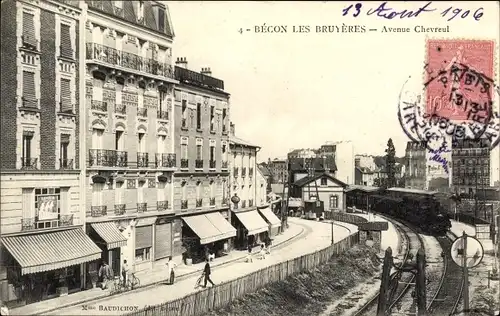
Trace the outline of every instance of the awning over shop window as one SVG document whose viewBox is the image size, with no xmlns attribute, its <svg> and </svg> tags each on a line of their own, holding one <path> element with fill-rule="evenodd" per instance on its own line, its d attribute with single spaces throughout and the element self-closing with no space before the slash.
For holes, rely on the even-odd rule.
<svg viewBox="0 0 500 316">
<path fill-rule="evenodd" d="M 209 219 L 206 215 L 195 215 L 191 216 L 182 217 L 182 219 L 200 239 L 200 244 L 206 244 L 220 240 L 226 239 L 235 236 L 232 232 L 230 234 L 229 232 L 225 233 L 220 231 Z"/>
<path fill-rule="evenodd" d="M 69 230 L 52 232 L 45 232 L 36 234 L 6 237 L 2 237 L 2 242 L 5 247 L 19 264 L 22 270 L 22 274 L 30 274 L 53 270 L 80 264 L 101 258 L 101 250 L 85 233 L 82 229 L 73 229 Z"/>
<path fill-rule="evenodd" d="M 259 214 L 256 210 L 251 211 L 236 213 L 235 214 L 248 231 L 248 235 L 254 235 L 268 230 L 268 225 L 265 221 Z"/>
<path fill-rule="evenodd" d="M 95 223 L 91 224 L 91 226 L 101 238 L 105 241 L 107 245 L 107 249 L 112 249 L 121 247 L 127 245 L 127 241 L 126 237 L 122 235 L 122 234 L 114 223 L 115 222 L 102 222 L 100 223 Z"/>
<path fill-rule="evenodd" d="M 205 215 L 212 225 L 213 225 L 224 235 L 224 239 L 226 238 L 235 237 L 237 233 L 236 229 L 224 218 L 220 212 L 216 211 L 211 213 L 205 214 Z"/>
<path fill-rule="evenodd" d="M 281 222 L 279 218 L 275 215 L 269 207 L 268 208 L 260 209 L 259 211 L 262 215 L 267 221 L 271 227 L 272 228 L 280 227 L 281 226 Z"/>
<path fill-rule="evenodd" d="M 135 226 L 137 227 L 148 226 L 152 225 L 156 222 L 157 218 L 158 217 L 154 216 L 152 217 L 140 218 Z"/>
</svg>

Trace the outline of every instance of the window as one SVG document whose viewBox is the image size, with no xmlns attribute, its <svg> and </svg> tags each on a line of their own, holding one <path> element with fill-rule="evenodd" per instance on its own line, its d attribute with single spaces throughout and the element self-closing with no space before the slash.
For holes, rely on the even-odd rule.
<svg viewBox="0 0 500 316">
<path fill-rule="evenodd" d="M 161 32 L 165 32 L 165 10 L 162 8 L 158 8 L 158 30 Z"/>
<path fill-rule="evenodd" d="M 222 118 L 223 128 L 223 132 L 226 132 L 227 131 L 226 126 L 226 122 L 227 110 L 224 108 L 222 111 Z"/>
<path fill-rule="evenodd" d="M 102 147 L 102 142 L 103 130 L 94 128 L 92 132 L 92 149 L 101 149 Z"/>
<path fill-rule="evenodd" d="M 197 144 L 196 147 L 196 159 L 198 160 L 202 160 L 203 158 L 202 151 L 203 147 L 202 144 Z"/>
<path fill-rule="evenodd" d="M 113 1 L 114 3 L 115 8 L 122 9 L 123 9 L 123 1 Z"/>
<path fill-rule="evenodd" d="M 142 23 L 144 18 L 144 5 L 142 0 L 139 0 L 137 6 L 137 18 L 139 23 Z"/>
<path fill-rule="evenodd" d="M 158 147 L 157 152 L 159 153 L 163 153 L 165 152 L 166 136 L 164 135 L 159 135 L 158 138 Z"/>
<path fill-rule="evenodd" d="M 61 134 L 60 139 L 60 154 L 61 168 L 66 168 L 70 167 L 69 165 L 68 152 L 68 148 L 70 141 L 70 135 L 68 134 Z"/>
<path fill-rule="evenodd" d="M 26 107 L 37 107 L 35 87 L 35 73 L 30 71 L 23 71 L 23 106 Z"/>
<path fill-rule="evenodd" d="M 188 159 L 188 144 L 181 144 L 181 159 Z"/>
<path fill-rule="evenodd" d="M 196 184 L 196 197 L 197 199 L 201 199 L 202 197 L 202 190 L 201 181 L 198 181 Z"/>
<path fill-rule="evenodd" d="M 123 182 L 115 182 L 115 205 L 118 205 L 123 204 L 124 198 L 124 187 Z"/>
<path fill-rule="evenodd" d="M 322 186 L 326 186 L 328 183 L 328 182 L 327 178 L 323 178 L 325 177 L 321 178 L 321 184 Z"/>
<path fill-rule="evenodd" d="M 25 131 L 23 134 L 23 145 L 22 152 L 23 162 L 23 166 L 29 166 L 32 154 L 31 149 L 32 151 L 31 145 L 34 134 L 34 132 L 30 131 Z"/>
<path fill-rule="evenodd" d="M 215 108 L 216 107 L 212 106 L 210 108 L 210 129 L 211 131 L 215 131 Z"/>
<path fill-rule="evenodd" d="M 187 200 L 187 185 L 186 181 L 183 181 L 181 184 L 181 200 L 183 201 Z"/>
<path fill-rule="evenodd" d="M 136 249 L 135 252 L 135 258 L 136 262 L 149 261 L 151 257 L 151 247 L 147 247 L 147 248 Z"/>
<path fill-rule="evenodd" d="M 226 143 L 223 143 L 222 146 L 222 155 L 223 161 L 227 161 L 227 147 Z"/>
<path fill-rule="evenodd" d="M 60 188 L 36 188 L 35 191 L 35 218 L 36 224 L 35 228 L 44 228 L 57 227 L 58 223 L 52 222 L 59 219 L 60 214 L 60 210 L 61 192 Z"/>
<path fill-rule="evenodd" d="M 102 206 L 103 204 L 103 198 L 102 194 L 104 189 L 105 184 L 103 183 L 93 183 L 92 188 L 92 206 Z"/>
<path fill-rule="evenodd" d="M 210 181 L 210 198 L 214 198 L 215 196 L 215 183 L 212 179 L 212 181 Z"/>
<path fill-rule="evenodd" d="M 166 182 L 158 182 L 157 191 L 157 201 L 165 201 L 167 196 L 166 191 Z"/>
<path fill-rule="evenodd" d="M 73 59 L 73 49 L 72 49 L 70 26 L 65 24 L 61 24 L 60 27 L 60 56 L 66 58 Z"/>
<path fill-rule="evenodd" d="M 334 209 L 338 208 L 338 197 L 335 195 L 330 195 L 329 200 L 329 207 L 330 209 Z"/>
<path fill-rule="evenodd" d="M 210 148 L 210 161 L 215 161 L 215 145 L 211 145 Z"/>
<path fill-rule="evenodd" d="M 138 152 L 145 152 L 145 134 L 143 133 L 139 133 L 138 136 Z"/>
<path fill-rule="evenodd" d="M 62 78 L 60 82 L 60 112 L 65 113 L 73 113 L 73 108 L 71 100 L 71 80 Z"/>
<path fill-rule="evenodd" d="M 226 203 L 227 195 L 226 180 L 223 180 L 222 183 L 222 197 L 223 203 Z"/>
<path fill-rule="evenodd" d="M 35 30 L 34 15 L 30 13 L 26 12 L 23 12 L 23 33 L 22 38 L 23 44 L 34 48 L 37 48 L 37 43 L 35 34 Z"/>
<path fill-rule="evenodd" d="M 201 114 L 201 104 L 199 103 L 197 103 L 196 111 L 197 119 L 197 129 L 201 129 L 202 128 L 202 124 L 201 119 L 202 119 Z"/>
<path fill-rule="evenodd" d="M 164 105 L 166 96 L 166 93 L 162 92 L 160 92 L 159 103 L 159 109 L 158 109 L 160 112 L 165 111 L 167 110 Z"/>
<path fill-rule="evenodd" d="M 115 150 L 120 151 L 124 150 L 123 149 L 123 142 L 124 138 L 123 136 L 124 132 L 122 131 L 116 131 L 115 134 Z"/>
<path fill-rule="evenodd" d="M 137 203 L 143 203 L 144 201 L 144 187 L 146 182 L 144 181 L 139 181 L 138 185 L 137 194 Z"/>
<path fill-rule="evenodd" d="M 183 128 L 187 128 L 187 102 L 186 100 L 182 100 L 182 118 L 181 127 Z"/>
</svg>

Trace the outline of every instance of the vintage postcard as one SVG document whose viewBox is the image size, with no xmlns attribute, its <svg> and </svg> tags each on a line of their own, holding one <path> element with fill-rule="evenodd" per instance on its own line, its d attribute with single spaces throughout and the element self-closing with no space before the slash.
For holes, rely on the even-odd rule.
<svg viewBox="0 0 500 316">
<path fill-rule="evenodd" d="M 295 1 L 1 0 L 0 275 L 0 315 L 254 316 L 339 316 L 438 315 L 491 316 L 500 314 L 500 76 L 500 5 L 498 1 Z"/>
</svg>

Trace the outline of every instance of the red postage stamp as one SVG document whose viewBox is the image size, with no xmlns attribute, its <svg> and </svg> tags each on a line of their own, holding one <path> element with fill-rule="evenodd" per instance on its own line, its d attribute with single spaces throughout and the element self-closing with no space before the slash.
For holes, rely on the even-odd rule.
<svg viewBox="0 0 500 316">
<path fill-rule="evenodd" d="M 437 116 L 456 121 L 473 121 L 477 123 L 487 124 L 492 114 L 492 102 L 494 90 L 494 58 L 495 42 L 490 40 L 434 40 L 428 40 L 426 50 L 425 85 L 426 115 Z"/>
</svg>

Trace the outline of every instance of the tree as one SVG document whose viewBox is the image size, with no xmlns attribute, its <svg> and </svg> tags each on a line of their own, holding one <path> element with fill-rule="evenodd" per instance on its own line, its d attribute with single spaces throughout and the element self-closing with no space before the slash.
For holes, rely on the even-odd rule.
<svg viewBox="0 0 500 316">
<path fill-rule="evenodd" d="M 389 138 L 387 145 L 385 160 L 385 164 L 387 175 L 387 187 L 392 187 L 396 186 L 395 171 L 395 167 L 396 161 L 395 157 L 396 151 L 393 142 L 391 138 Z"/>
</svg>

